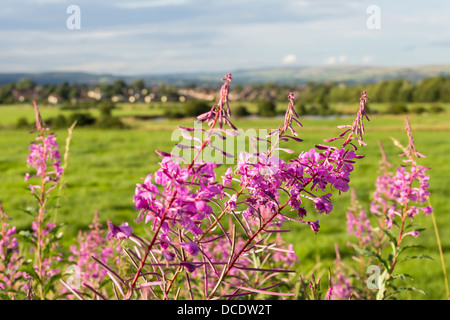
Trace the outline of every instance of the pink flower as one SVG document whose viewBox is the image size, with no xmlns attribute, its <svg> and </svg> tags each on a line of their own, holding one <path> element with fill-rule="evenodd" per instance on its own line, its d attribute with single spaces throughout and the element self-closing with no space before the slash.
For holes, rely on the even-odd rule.
<svg viewBox="0 0 450 320">
<path fill-rule="evenodd" d="M 186 243 L 183 243 L 182 245 L 185 250 L 189 253 L 195 256 L 198 254 L 199 250 L 198 245 L 194 242 L 190 242 Z"/>
<path fill-rule="evenodd" d="M 312 230 L 316 233 L 318 232 L 320 227 L 319 222 L 319 220 L 314 221 L 316 222 L 308 221 L 305 223 L 308 225 L 310 225 Z"/>
<path fill-rule="evenodd" d="M 326 298 L 329 300 L 331 300 L 331 298 L 333 294 L 333 286 L 329 286 L 331 287 L 327 290 L 326 294 Z"/>
<path fill-rule="evenodd" d="M 424 206 L 426 207 L 422 207 L 421 210 L 425 213 L 423 214 L 428 215 L 432 213 L 433 212 L 433 208 L 430 206 Z"/>
<path fill-rule="evenodd" d="M 33 176 L 43 178 L 47 181 L 57 182 L 62 175 L 63 169 L 60 165 L 60 155 L 58 149 L 59 147 L 55 135 L 50 135 L 46 137 L 39 136 L 35 139 L 42 142 L 34 143 L 30 145 L 30 153 L 27 157 L 27 162 L 28 166 L 33 167 L 36 171 L 36 175 L 31 175 L 30 173 L 26 173 L 25 177 L 25 181 L 27 181 Z"/>
<path fill-rule="evenodd" d="M 329 199 L 332 195 L 333 194 L 329 193 L 319 198 L 314 198 L 313 201 L 315 204 L 316 210 L 320 213 L 328 214 L 332 211 L 333 207 L 333 206 Z"/>
<path fill-rule="evenodd" d="M 408 236 L 406 235 L 410 235 L 416 238 L 418 237 L 419 233 L 419 231 L 410 231 L 412 232 L 408 232 L 403 235 L 403 237 Z"/>
<path fill-rule="evenodd" d="M 127 239 L 131 236 L 133 231 L 132 227 L 128 226 L 128 222 L 125 222 L 119 227 L 115 225 L 110 221 L 108 221 L 108 227 L 109 231 L 106 237 L 107 239 L 114 238 L 121 240 L 123 239 Z"/>
<path fill-rule="evenodd" d="M 166 260 L 171 261 L 173 261 L 175 259 L 175 255 L 174 253 L 167 250 L 163 250 L 162 253 Z"/>
<path fill-rule="evenodd" d="M 181 262 L 180 261 L 180 265 L 186 268 L 188 272 L 192 273 L 192 271 L 193 273 L 196 269 L 195 265 L 189 262 L 185 261 Z"/>
<path fill-rule="evenodd" d="M 237 195 L 235 194 L 233 194 L 230 198 L 228 202 L 227 203 L 229 207 L 230 211 L 232 211 L 236 209 L 237 207 L 236 200 L 237 202 Z"/>
<path fill-rule="evenodd" d="M 222 182 L 223 186 L 227 186 L 231 185 L 233 171 L 232 168 L 228 168 L 223 177 L 222 175 Z"/>
</svg>

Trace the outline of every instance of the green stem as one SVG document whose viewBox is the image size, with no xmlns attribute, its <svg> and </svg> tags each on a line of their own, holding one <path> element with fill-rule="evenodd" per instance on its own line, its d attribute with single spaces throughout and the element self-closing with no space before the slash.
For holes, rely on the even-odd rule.
<svg viewBox="0 0 450 320">
<path fill-rule="evenodd" d="M 437 241 L 438 248 L 442 267 L 445 285 L 446 293 L 446 299 L 449 300 L 450 298 L 450 294 L 447 276 L 446 271 L 446 266 L 441 243 L 436 221 L 435 216 L 433 211 L 432 210 L 431 215 L 434 229 Z M 430 207 L 431 207 L 431 202 L 430 198 L 428 198 L 428 202 Z"/>
</svg>

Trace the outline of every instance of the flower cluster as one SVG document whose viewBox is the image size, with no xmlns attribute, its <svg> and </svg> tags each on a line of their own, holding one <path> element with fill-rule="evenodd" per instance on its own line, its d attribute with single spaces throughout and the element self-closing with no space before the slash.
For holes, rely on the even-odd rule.
<svg viewBox="0 0 450 320">
<path fill-rule="evenodd" d="M 330 187 L 340 192 L 347 192 L 349 188 L 350 174 L 354 169 L 352 164 L 361 156 L 356 154 L 355 150 L 350 150 L 343 147 L 339 149 L 331 146 L 319 145 L 314 149 L 300 153 L 297 158 L 286 162 L 275 156 L 268 157 L 265 153 L 254 155 L 247 153 L 241 153 L 234 173 L 242 186 L 246 188 L 250 194 L 243 202 L 248 206 L 243 212 L 249 216 L 259 215 L 260 208 L 263 207 L 266 211 L 277 214 L 283 205 L 279 203 L 281 193 L 285 193 L 289 198 L 287 205 L 296 212 L 301 221 L 306 216 L 307 212 L 303 202 L 305 198 L 311 200 L 318 213 L 328 214 L 334 209 L 330 199 L 332 194 L 325 191 Z M 319 225 L 318 221 L 305 221 L 314 231 L 318 231 Z M 317 191 L 324 192 L 318 196 Z M 280 213 L 279 218 L 284 217 Z M 236 200 L 230 198 L 230 201 Z M 227 178 L 224 182 L 228 182 Z"/>
<path fill-rule="evenodd" d="M 155 229 L 160 221 L 164 219 L 159 236 L 161 248 L 166 251 L 172 242 L 170 230 L 178 227 L 184 230 L 192 236 L 202 235 L 203 231 L 201 226 L 204 219 L 210 216 L 213 211 L 211 204 L 214 198 L 219 198 L 222 194 L 223 190 L 220 185 L 214 182 L 216 175 L 213 169 L 218 166 L 210 162 L 204 163 L 197 163 L 190 168 L 182 168 L 179 163 L 175 161 L 170 157 L 164 157 L 160 164 L 162 167 L 153 174 L 149 174 L 142 184 L 137 185 L 134 199 L 135 205 L 135 209 L 139 210 L 138 221 L 143 221 L 146 223 L 152 222 Z M 162 189 L 160 192 L 158 186 Z"/>
<path fill-rule="evenodd" d="M 38 205 L 36 220 L 32 222 L 31 233 L 22 234 L 32 245 L 29 250 L 35 255 L 33 266 L 27 263 L 27 268 L 34 268 L 33 273 L 30 269 L 26 272 L 32 273 L 39 286 L 38 292 L 41 299 L 45 299 L 45 293 L 50 287 L 55 288 L 54 283 L 60 271 L 58 265 L 62 260 L 62 256 L 59 247 L 58 241 L 60 236 L 57 232 L 59 227 L 54 223 L 48 223 L 49 217 L 47 206 L 51 195 L 51 191 L 55 189 L 63 173 L 63 168 L 60 163 L 61 158 L 58 149 L 59 148 L 55 134 L 45 134 L 50 129 L 45 126 L 36 103 L 37 102 L 33 102 L 35 113 L 37 137 L 30 147 L 30 153 L 27 157 L 27 164 L 36 170 L 35 174 L 26 173 L 25 178 L 26 182 L 32 177 L 37 177 L 38 184 L 30 184 L 31 192 L 35 194 Z"/>
<path fill-rule="evenodd" d="M 352 258 L 360 263 L 358 268 L 353 269 L 349 267 L 347 273 L 342 272 L 340 263 L 337 264 L 334 280 L 340 290 L 335 290 L 335 299 L 348 298 L 343 292 L 355 294 L 366 298 L 375 297 L 380 300 L 399 293 L 392 282 L 406 277 L 395 273 L 395 268 L 399 261 L 417 258 L 428 258 L 424 255 L 402 258 L 406 250 L 416 246 L 404 246 L 403 239 L 409 235 L 417 237 L 419 233 L 419 229 L 407 230 L 415 227 L 415 224 L 406 225 L 407 219 L 413 220 L 421 210 L 426 216 L 432 213 L 432 206 L 425 205 L 430 194 L 429 189 L 429 176 L 426 171 L 430 168 L 419 165 L 416 160 L 425 156 L 417 152 L 412 136 L 412 133 L 408 118 L 405 118 L 406 130 L 408 137 L 408 146 L 404 147 L 397 140 L 393 139 L 395 145 L 401 148 L 403 152 L 400 156 L 405 157 L 404 164 L 395 168 L 388 160 L 381 143 L 379 142 L 382 158 L 380 162 L 380 172 L 375 184 L 376 189 L 370 207 L 371 217 L 367 216 L 364 209 L 359 204 L 353 191 L 352 198 L 352 205 L 347 213 L 348 234 L 357 237 L 357 243 L 350 243 L 360 255 Z M 363 283 L 367 276 L 365 272 L 371 265 L 385 270 L 377 280 L 378 292 L 372 292 L 368 286 L 360 287 L 359 283 Z M 384 257 L 384 252 L 393 249 L 386 260 Z M 377 228 L 372 227 L 372 221 L 376 224 Z M 379 266 L 374 264 L 379 262 Z"/>
<path fill-rule="evenodd" d="M 62 175 L 63 169 L 60 164 L 60 154 L 58 150 L 59 146 L 56 140 L 56 136 L 53 134 L 46 137 L 38 136 L 36 141 L 43 141 L 39 143 L 34 143 L 30 145 L 30 153 L 27 157 L 27 164 L 32 167 L 36 170 L 36 174 L 33 176 L 40 177 L 44 177 L 46 182 L 50 181 L 57 182 Z M 26 182 L 31 176 L 28 172 L 25 177 Z M 52 170 L 48 170 L 48 165 L 52 165 Z"/>
<path fill-rule="evenodd" d="M 21 259 L 18 240 L 15 236 L 16 232 L 16 226 L 9 228 L 9 225 L 4 221 L 9 218 L 3 210 L 1 203 L 0 204 L 1 235 L 0 244 L 0 288 L 3 292 L 12 291 L 23 289 L 24 283 L 24 273 L 18 270 L 21 264 Z"/>
<path fill-rule="evenodd" d="M 352 189 L 352 193 L 351 208 L 346 212 L 348 234 L 357 237 L 360 246 L 369 243 L 373 240 L 373 227 L 371 226 L 371 222 L 364 209 L 358 203 L 354 189 Z"/>
<path fill-rule="evenodd" d="M 425 215 L 429 215 L 432 211 L 432 206 L 423 205 L 427 202 L 430 193 L 428 189 L 429 185 L 429 176 L 427 173 L 428 167 L 421 166 L 416 163 L 416 158 L 425 156 L 416 151 L 408 118 L 406 118 L 406 130 L 408 134 L 409 142 L 407 147 L 403 147 L 398 141 L 394 140 L 394 143 L 403 150 L 402 156 L 406 156 L 405 163 L 409 163 L 409 166 L 404 165 L 396 168 L 394 173 L 386 170 L 377 178 L 376 185 L 376 190 L 374 193 L 374 198 L 371 204 L 371 213 L 385 216 L 387 228 L 392 228 L 396 215 L 402 219 L 406 217 L 413 219 L 421 210 Z M 381 169 L 392 166 L 386 159 Z M 411 235 L 417 236 L 419 232 L 412 232 Z"/>
<path fill-rule="evenodd" d="M 122 248 L 113 240 L 108 240 L 109 236 L 105 237 L 105 231 L 102 226 L 98 221 L 98 216 L 96 210 L 93 222 L 89 227 L 89 231 L 79 232 L 77 244 L 70 246 L 71 255 L 67 260 L 74 262 L 80 269 L 80 282 L 87 284 L 92 287 L 99 287 L 101 283 L 105 278 L 107 274 L 107 270 L 101 267 L 92 257 L 100 261 L 105 264 L 112 264 L 119 266 L 120 262 L 120 258 L 119 254 L 122 253 Z M 113 235 L 117 236 L 117 232 Z"/>
<path fill-rule="evenodd" d="M 352 283 L 351 278 L 348 273 L 348 267 L 343 262 L 340 256 L 338 249 L 336 245 L 336 258 L 334 264 L 333 274 L 331 278 L 331 285 L 329 290 L 327 294 L 329 300 L 348 300 L 351 298 L 353 291 L 353 287 Z"/>
<path fill-rule="evenodd" d="M 137 221 L 151 225 L 153 236 L 150 242 L 141 241 L 145 250 L 137 254 L 134 262 L 138 269 L 125 297 L 130 297 L 144 268 L 151 267 L 153 271 L 147 270 L 146 274 L 163 270 L 159 259 L 165 259 L 167 267 L 177 267 L 163 291 L 165 297 L 183 267 L 190 274 L 189 279 L 203 270 L 209 283 L 205 288 L 212 289 L 204 296 L 210 298 L 221 292 L 226 295 L 234 291 L 233 286 L 239 285 L 238 276 L 250 267 L 249 254 L 266 254 L 270 267 L 265 268 L 261 265 L 252 266 L 252 271 L 273 273 L 288 272 L 284 267 L 292 266 L 297 259 L 294 253 L 282 245 L 279 238 L 276 243 L 267 244 L 265 233 L 276 234 L 285 231 L 280 229 L 283 221 L 292 220 L 307 224 L 315 233 L 320 229 L 319 221 L 305 221 L 307 213 L 304 201 L 309 200 L 318 213 L 329 214 L 333 208 L 330 190 L 336 189 L 340 193 L 348 191 L 354 162 L 364 156 L 356 154 L 357 148 L 353 140 L 362 145 L 363 119 L 367 97 L 363 91 L 357 118 L 351 127 L 337 137 L 325 141 L 329 142 L 339 139 L 344 139 L 342 146 L 318 145 L 286 162 L 278 156 L 278 150 L 294 154 L 292 150 L 280 148 L 280 141 L 302 142 L 292 125 L 293 121 L 302 126 L 294 109 L 295 101 L 294 93 L 288 95 L 289 102 L 284 121 L 276 130 L 272 130 L 267 137 L 275 138 L 275 144 L 258 136 L 253 140 L 270 142 L 271 146 L 267 152 L 241 152 L 237 157 L 235 166 L 227 169 L 220 182 L 216 180 L 216 169 L 220 164 L 198 159 L 204 149 L 210 147 L 230 156 L 224 151 L 214 146 L 210 139 L 213 134 L 236 136 L 222 128 L 225 123 L 236 130 L 230 119 L 231 114 L 228 102 L 228 95 L 231 75 L 227 73 L 220 91 L 221 99 L 209 111 L 199 116 L 198 121 L 208 123 L 208 129 L 192 129 L 183 127 L 185 136 L 196 130 L 203 130 L 203 140 L 197 141 L 200 145 L 191 146 L 177 145 L 181 148 L 192 148 L 197 152 L 190 163 L 181 157 L 161 151 L 156 152 L 161 156 L 160 168 L 146 177 L 142 183 L 137 184 L 133 200 L 138 214 Z M 123 239 L 131 236 L 127 232 L 127 225 L 113 228 L 110 236 Z M 223 217 L 229 217 L 229 222 L 235 227 L 227 231 Z M 294 218 L 282 210 L 287 208 L 298 213 Z M 274 264 L 284 264 L 283 269 L 277 268 Z M 238 224 L 242 233 L 235 232 Z M 190 292 L 192 287 L 189 281 Z"/>
</svg>

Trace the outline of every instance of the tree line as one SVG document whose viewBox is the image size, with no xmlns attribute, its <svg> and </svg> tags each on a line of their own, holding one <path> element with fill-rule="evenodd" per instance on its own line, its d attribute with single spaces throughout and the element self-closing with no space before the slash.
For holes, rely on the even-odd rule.
<svg viewBox="0 0 450 320">
<path fill-rule="evenodd" d="M 392 103 L 396 102 L 411 103 L 419 102 L 420 103 L 433 103 L 437 102 L 442 103 L 450 102 L 450 77 L 438 76 L 424 79 L 416 83 L 403 79 L 397 79 L 380 81 L 376 83 L 372 83 L 349 85 L 342 83 L 316 83 L 310 82 L 300 92 L 301 100 L 306 103 L 321 103 L 325 102 L 332 103 L 341 103 L 353 102 L 358 100 L 362 91 L 365 90 L 370 94 L 370 100 L 379 103 Z"/>
<path fill-rule="evenodd" d="M 247 85 L 254 90 L 265 91 L 270 91 L 274 100 L 286 100 L 285 93 L 291 91 L 298 91 L 298 99 L 305 103 L 348 103 L 359 99 L 361 91 L 366 90 L 370 95 L 371 102 L 386 103 L 400 102 L 407 103 L 422 102 L 431 103 L 438 102 L 443 103 L 450 102 L 450 77 L 442 76 L 437 76 L 423 79 L 417 82 L 413 82 L 405 79 L 397 79 L 380 81 L 375 83 L 351 84 L 332 82 L 327 83 L 309 82 L 301 85 L 294 83 L 290 85 L 273 83 Z M 5 84 L 0 87 L 0 103 L 14 103 L 13 91 L 35 91 L 45 97 L 52 93 L 59 95 L 63 101 L 79 97 L 82 93 L 89 89 L 88 84 L 70 84 L 66 82 L 56 85 L 47 85 L 37 86 L 32 79 L 22 79 L 16 83 Z M 121 80 L 117 80 L 112 83 L 94 85 L 101 90 L 105 99 L 110 98 L 114 95 L 126 93 L 130 89 L 141 90 L 146 88 L 145 82 L 140 78 L 129 84 Z M 161 83 L 157 88 L 148 88 L 158 91 L 162 94 L 175 94 L 178 89 Z M 244 85 L 236 84 L 232 90 L 237 93 L 245 89 Z"/>
</svg>

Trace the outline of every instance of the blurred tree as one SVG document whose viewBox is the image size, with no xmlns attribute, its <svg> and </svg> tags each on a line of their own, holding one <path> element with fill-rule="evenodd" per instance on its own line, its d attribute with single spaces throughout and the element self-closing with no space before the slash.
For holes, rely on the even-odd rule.
<svg viewBox="0 0 450 320">
<path fill-rule="evenodd" d="M 63 82 L 62 84 L 57 85 L 54 91 L 54 93 L 58 94 L 63 100 L 67 100 L 69 99 L 69 95 L 71 90 L 68 83 L 67 82 Z"/>
<path fill-rule="evenodd" d="M 122 80 L 115 80 L 113 84 L 111 90 L 112 88 L 112 94 L 115 95 L 119 95 L 124 93 L 124 89 L 125 91 L 127 88 L 127 84 Z"/>
<path fill-rule="evenodd" d="M 301 103 L 297 104 L 295 108 L 297 113 L 299 114 L 297 115 L 303 116 L 301 115 L 305 115 L 307 114 L 307 110 L 304 103 Z"/>
<path fill-rule="evenodd" d="M 441 85 L 440 92 L 439 91 L 440 101 L 443 102 L 450 102 L 450 77 L 446 77 Z"/>
<path fill-rule="evenodd" d="M 207 112 L 211 110 L 211 106 L 205 101 L 201 100 L 188 100 L 186 104 L 185 103 L 183 107 L 184 109 L 184 114 L 189 117 L 196 117 L 201 114 Z"/>
<path fill-rule="evenodd" d="M 418 83 L 415 90 L 414 89 L 413 100 L 416 102 L 436 102 L 440 100 L 440 96 L 441 88 L 444 85 L 445 81 L 444 77 L 438 77 L 428 78 L 423 80 Z"/>
<path fill-rule="evenodd" d="M 408 112 L 408 109 L 406 104 L 399 102 L 395 102 L 397 103 L 393 103 L 389 104 L 388 108 L 386 112 L 392 114 L 404 114 Z"/>
<path fill-rule="evenodd" d="M 138 90 L 141 90 L 145 88 L 146 86 L 146 85 L 143 79 L 137 79 L 134 81 L 133 88 L 134 88 Z"/>
<path fill-rule="evenodd" d="M 36 84 L 32 79 L 26 78 L 22 78 L 17 82 L 16 87 L 19 90 L 29 90 L 33 89 L 36 85 Z"/>
<path fill-rule="evenodd" d="M 0 87 L 0 103 L 5 104 L 14 102 L 14 97 L 13 99 L 12 91 L 15 87 L 15 84 L 13 83 L 9 83 Z"/>
<path fill-rule="evenodd" d="M 276 114 L 276 104 L 272 101 L 268 100 L 265 100 L 258 102 L 257 107 L 258 111 L 258 115 L 264 117 L 268 117 L 275 116 Z"/>
<path fill-rule="evenodd" d="M 235 115 L 237 117 L 244 117 L 250 115 L 250 113 L 245 106 L 241 105 L 238 105 L 233 111 L 232 115 Z"/>
</svg>

